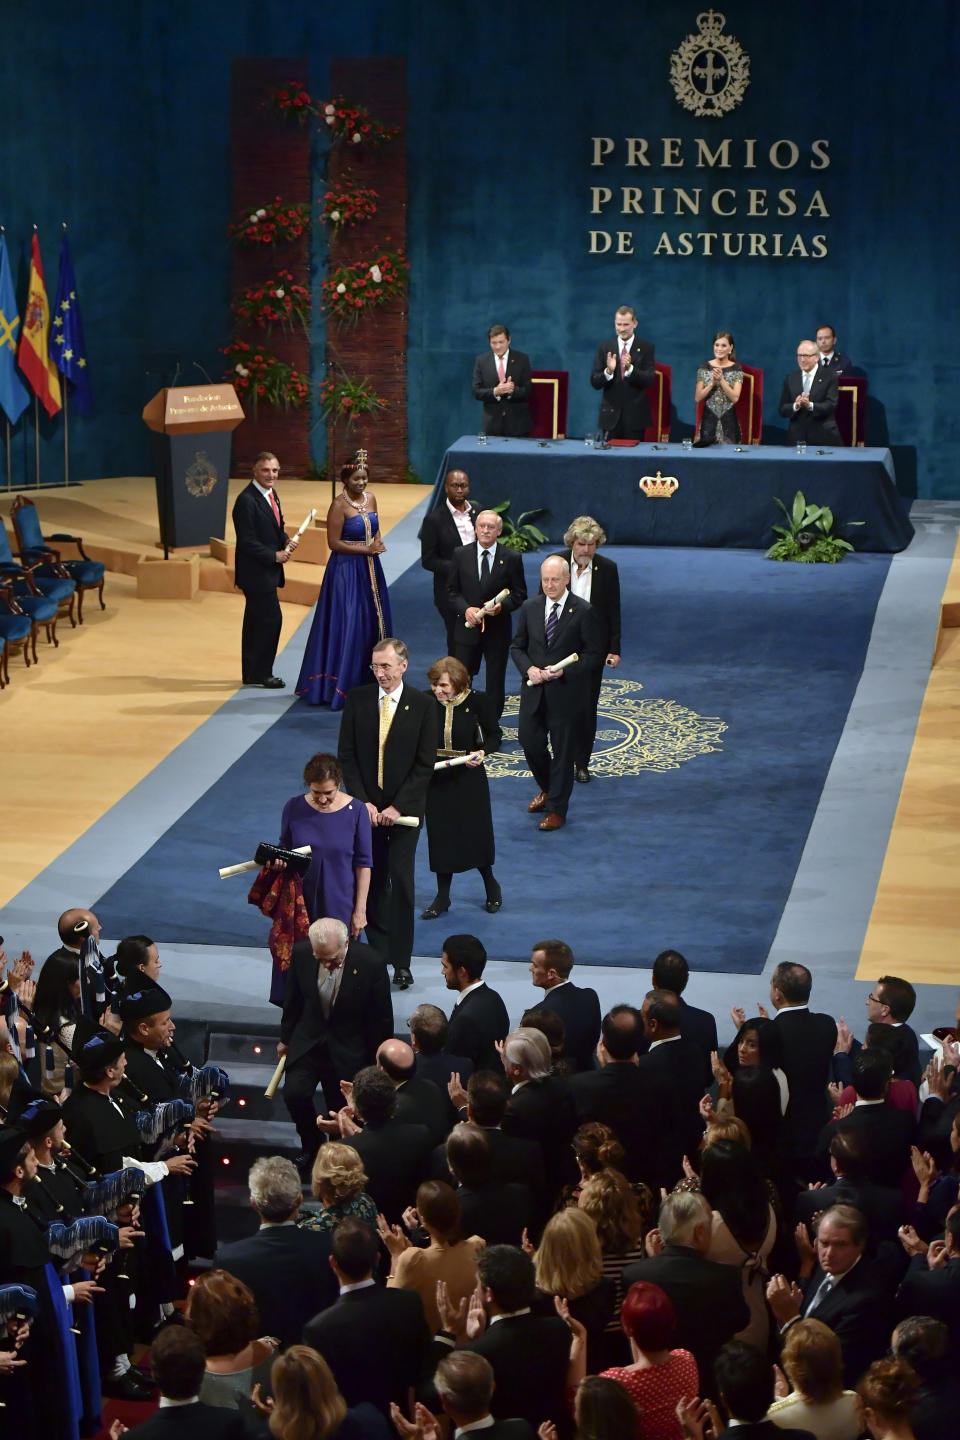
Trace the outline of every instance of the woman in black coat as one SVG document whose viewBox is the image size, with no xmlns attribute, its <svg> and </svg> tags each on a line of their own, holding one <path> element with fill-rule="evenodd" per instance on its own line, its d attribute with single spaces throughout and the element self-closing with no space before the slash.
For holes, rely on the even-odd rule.
<svg viewBox="0 0 960 1440">
<path fill-rule="evenodd" d="M 478 869 L 485 886 L 487 912 L 494 913 L 502 907 L 502 893 L 493 873 L 495 850 L 488 781 L 483 765 L 483 752 L 497 750 L 498 728 L 491 721 L 485 695 L 470 688 L 470 678 L 465 666 L 452 656 L 444 656 L 432 665 L 427 674 L 437 707 L 440 744 L 438 759 L 477 755 L 462 765 L 434 772 L 427 794 L 426 819 L 430 869 L 436 874 L 437 894 L 420 918 L 433 919 L 449 910 L 452 874 Z"/>
</svg>

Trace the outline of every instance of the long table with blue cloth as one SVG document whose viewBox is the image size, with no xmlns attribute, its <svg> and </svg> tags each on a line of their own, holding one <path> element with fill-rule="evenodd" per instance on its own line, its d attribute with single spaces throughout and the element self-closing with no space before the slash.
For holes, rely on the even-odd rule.
<svg viewBox="0 0 960 1440">
<path fill-rule="evenodd" d="M 541 441 L 499 437 L 462 436 L 445 451 L 430 508 L 441 500 L 446 473 L 460 468 L 469 474 L 471 499 L 482 509 L 510 500 L 509 517 L 515 521 L 525 511 L 544 509 L 532 522 L 558 544 L 573 517 L 589 513 L 603 525 L 609 543 L 766 549 L 776 538 L 771 527 L 784 521 L 773 497 L 791 507 L 794 494 L 800 489 L 809 503 L 829 506 L 835 517 L 834 531 L 860 551 L 897 552 L 907 547 L 914 533 L 906 503 L 897 491 L 892 453 L 886 448 L 821 449 L 809 445 L 804 456 L 785 446 L 719 446 L 685 451 L 679 443 L 663 445 L 642 442 L 633 447 L 590 448 L 576 440 Z M 678 481 L 670 497 L 649 498 L 640 484 L 647 477 L 655 478 Z M 855 521 L 865 522 L 846 531 L 844 524 Z"/>
</svg>

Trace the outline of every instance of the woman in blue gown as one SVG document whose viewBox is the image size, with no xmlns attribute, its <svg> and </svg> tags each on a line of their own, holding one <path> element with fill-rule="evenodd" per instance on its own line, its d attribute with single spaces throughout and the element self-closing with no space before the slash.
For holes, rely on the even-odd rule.
<svg viewBox="0 0 960 1440">
<path fill-rule="evenodd" d="M 296 688 L 299 696 L 311 704 L 328 704 L 332 710 L 342 709 L 348 690 L 368 680 L 372 646 L 392 633 L 388 592 L 379 557 L 387 549 L 380 537 L 375 496 L 366 489 L 368 472 L 365 466 L 350 462 L 341 468 L 342 489 L 329 508 L 326 521 L 327 537 L 330 552 Z"/>
</svg>

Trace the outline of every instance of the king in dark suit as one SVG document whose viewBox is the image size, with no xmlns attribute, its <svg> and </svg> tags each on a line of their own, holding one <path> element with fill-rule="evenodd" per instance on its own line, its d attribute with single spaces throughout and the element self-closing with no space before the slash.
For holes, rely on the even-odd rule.
<svg viewBox="0 0 960 1440">
<path fill-rule="evenodd" d="M 532 386 L 531 364 L 527 355 L 511 348 L 509 332 L 504 325 L 494 324 L 488 332 L 491 353 L 479 355 L 475 360 L 472 383 L 473 398 L 483 403 L 483 434 L 522 437 L 530 434 L 532 424 L 529 402 Z"/>
<path fill-rule="evenodd" d="M 437 751 L 436 705 L 433 697 L 402 683 L 408 660 L 407 647 L 399 640 L 387 637 L 373 649 L 373 667 L 378 683 L 354 688 L 348 693 L 341 720 L 338 749 L 346 790 L 367 804 L 372 826 L 373 857 L 366 936 L 393 969 L 395 983 L 406 989 L 412 982 L 410 967 L 414 930 L 414 860 L 421 827 L 397 826 L 399 816 L 414 816 L 422 821 Z"/>
<path fill-rule="evenodd" d="M 373 1062 L 378 1045 L 393 1033 L 393 1015 L 386 969 L 378 951 L 349 939 L 347 929 L 340 921 L 326 918 L 313 922 L 308 939 L 295 943 L 287 975 L 278 1054 L 287 1056 L 284 1099 L 300 1136 L 306 1158 L 317 1150 L 318 1140 L 313 1098 L 318 1084 L 322 1085 L 327 1106 L 334 1110 L 343 1103 L 338 1084 Z"/>
<path fill-rule="evenodd" d="M 637 319 L 632 306 L 618 307 L 615 317 L 616 337 L 599 345 L 591 374 L 591 386 L 602 393 L 598 418 L 598 428 L 612 438 L 640 439 L 651 422 L 651 414 L 646 390 L 655 382 L 654 346 L 650 342 L 636 335 Z"/>
<path fill-rule="evenodd" d="M 424 518 L 420 532 L 422 568 L 433 573 L 434 603 L 445 623 L 447 654 L 453 654 L 456 617 L 448 589 L 451 556 L 457 548 L 474 541 L 477 509 L 469 500 L 469 478 L 463 470 L 450 470 L 445 479 L 445 496 Z"/>
<path fill-rule="evenodd" d="M 283 527 L 283 517 L 273 487 L 279 473 L 279 462 L 271 452 L 262 452 L 254 462 L 252 482 L 238 495 L 233 507 L 232 518 L 236 536 L 235 584 L 246 596 L 242 630 L 242 679 L 244 684 L 281 689 L 284 682 L 272 673 L 281 631 L 282 619 L 277 590 L 284 585 L 283 566 L 299 543 L 298 536 L 288 538 Z"/>
<path fill-rule="evenodd" d="M 496 720 L 498 731 L 505 699 L 505 676 L 512 629 L 511 614 L 526 600 L 527 592 L 521 555 L 497 542 L 503 521 L 494 511 L 482 511 L 476 519 L 476 544 L 464 546 L 454 551 L 449 564 L 448 599 L 455 616 L 455 630 L 452 654 L 466 666 L 471 676 L 476 675 L 484 658 L 486 663 L 485 690 L 490 710 Z M 480 608 L 504 590 L 510 592 L 489 615 L 481 615 Z"/>
<path fill-rule="evenodd" d="M 581 732 L 581 719 L 590 694 L 591 676 L 602 660 L 598 624 L 592 606 L 569 592 L 569 565 L 556 555 L 545 560 L 540 568 L 543 594 L 526 601 L 520 611 L 511 653 L 521 677 L 518 738 L 540 791 L 527 807 L 533 813 L 546 812 L 538 827 L 545 832 L 563 827 L 574 780 L 575 755 Z M 556 669 L 557 663 L 575 652 L 579 659 L 563 670 Z"/>
<path fill-rule="evenodd" d="M 589 763 L 597 729 L 597 707 L 603 676 L 603 667 L 617 668 L 621 658 L 621 609 L 619 571 L 615 562 L 597 554 L 598 547 L 606 541 L 606 534 L 596 520 L 589 516 L 581 516 L 574 520 L 564 536 L 565 544 L 570 547 L 561 554 L 571 568 L 570 588 L 573 593 L 588 601 L 595 612 L 600 631 L 600 644 L 604 662 L 592 672 L 589 707 L 584 713 L 581 740 L 575 760 L 575 779 L 582 783 L 590 782 Z"/>
<path fill-rule="evenodd" d="M 838 399 L 837 372 L 830 368 L 819 365 L 819 354 L 815 342 L 803 339 L 798 346 L 797 355 L 799 368 L 789 373 L 784 380 L 779 405 L 779 414 L 789 420 L 788 444 L 801 442 L 836 446 L 844 444 L 834 418 Z"/>
</svg>

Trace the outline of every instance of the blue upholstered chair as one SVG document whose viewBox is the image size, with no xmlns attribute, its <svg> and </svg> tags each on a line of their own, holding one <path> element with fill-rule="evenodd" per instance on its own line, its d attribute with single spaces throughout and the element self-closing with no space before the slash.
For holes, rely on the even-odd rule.
<svg viewBox="0 0 960 1440">
<path fill-rule="evenodd" d="M 4 689 L 8 679 L 7 666 L 6 641 L 2 634 L 0 634 L 0 690 Z"/>
<path fill-rule="evenodd" d="M 29 648 L 31 639 L 35 634 L 35 627 L 32 618 L 25 614 L 17 602 L 9 586 L 0 586 L 0 636 L 4 641 L 4 660 L 7 678 L 9 679 L 9 653 L 22 649 L 26 667 L 30 666 Z"/>
<path fill-rule="evenodd" d="M 17 536 L 20 559 L 26 564 L 40 561 L 38 578 L 51 576 L 53 561 L 61 565 L 77 584 L 78 622 L 82 624 L 83 592 L 93 589 L 97 589 L 101 609 L 105 609 L 103 598 L 105 567 L 102 563 L 90 559 L 83 550 L 82 537 L 63 533 L 43 537 L 36 508 L 32 501 L 23 496 L 16 496 L 10 513 Z M 79 560 L 61 559 L 61 552 L 50 543 L 75 545 L 81 556 Z"/>
<path fill-rule="evenodd" d="M 19 607 L 33 621 L 33 630 L 31 640 L 33 659 L 37 663 L 37 635 L 40 625 L 44 627 L 48 644 L 58 648 L 59 643 L 56 637 L 56 627 L 58 608 L 56 600 L 45 596 L 38 590 L 29 570 L 23 576 L 12 579 L 9 586 Z"/>
<path fill-rule="evenodd" d="M 26 593 L 39 594 L 57 602 L 57 614 L 67 614 L 73 628 L 77 625 L 73 615 L 74 599 L 77 588 L 76 581 L 70 578 L 65 570 L 55 562 L 47 568 L 58 573 L 47 575 L 36 573 L 45 569 L 41 561 L 26 566 L 18 564 L 14 558 L 5 528 L 0 524 L 0 583 L 9 583 L 30 574 L 33 583 Z"/>
</svg>

